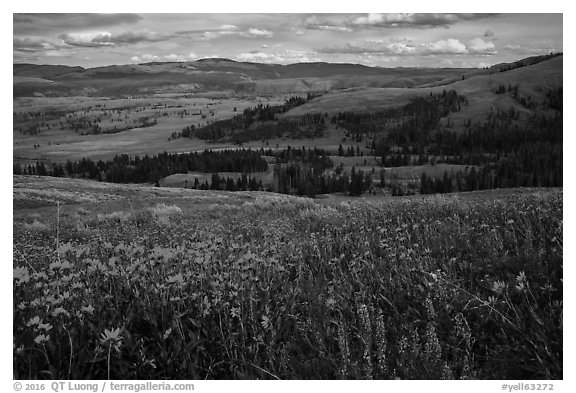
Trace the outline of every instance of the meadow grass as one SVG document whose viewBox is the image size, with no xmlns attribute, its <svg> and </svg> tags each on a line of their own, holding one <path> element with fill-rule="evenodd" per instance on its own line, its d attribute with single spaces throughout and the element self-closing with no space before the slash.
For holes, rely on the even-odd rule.
<svg viewBox="0 0 576 393">
<path fill-rule="evenodd" d="M 34 209 L 33 221 L 27 213 L 17 215 L 14 224 L 14 342 L 13 361 L 14 379 L 339 379 L 562 379 L 562 332 L 563 298 L 562 192 L 534 193 L 499 199 L 462 200 L 438 197 L 387 200 L 317 201 L 261 193 L 201 202 L 192 199 L 134 200 L 129 204 L 116 201 L 87 206 L 63 206 L 50 208 Z"/>
</svg>

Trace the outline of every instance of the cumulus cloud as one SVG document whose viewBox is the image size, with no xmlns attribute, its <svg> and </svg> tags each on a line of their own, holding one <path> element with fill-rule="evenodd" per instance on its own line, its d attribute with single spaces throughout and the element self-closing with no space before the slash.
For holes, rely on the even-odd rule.
<svg viewBox="0 0 576 393">
<path fill-rule="evenodd" d="M 475 38 L 471 40 L 466 44 L 457 39 L 450 38 L 448 39 L 416 44 L 408 40 L 397 39 L 393 40 L 372 39 L 366 40 L 359 43 L 355 42 L 347 44 L 343 46 L 333 46 L 317 49 L 318 53 L 331 54 L 369 54 L 386 56 L 435 55 L 460 55 L 473 54 L 492 55 L 497 53 L 496 49 L 493 43 L 479 38 Z"/>
<path fill-rule="evenodd" d="M 468 21 L 481 19 L 490 17 L 496 14 L 452 13 L 391 13 L 387 14 L 379 13 L 372 13 L 364 15 L 348 17 L 344 16 L 316 16 L 318 15 L 307 16 L 302 23 L 305 28 L 315 30 L 327 30 L 347 32 L 362 28 L 428 28 L 447 27 L 463 21 Z"/>
<path fill-rule="evenodd" d="M 331 54 L 336 54 L 340 53 L 345 54 L 368 54 L 391 55 L 405 55 L 416 54 L 419 49 L 407 41 L 368 40 L 360 44 L 356 43 L 347 43 L 344 47 L 332 46 L 316 50 L 320 53 Z"/>
<path fill-rule="evenodd" d="M 287 50 L 280 52 L 269 53 L 258 50 L 241 53 L 233 58 L 238 61 L 249 62 L 255 62 L 271 64 L 289 64 L 299 62 L 308 62 L 319 61 L 319 59 L 313 52 L 307 51 Z"/>
<path fill-rule="evenodd" d="M 466 43 L 454 38 L 421 43 L 414 43 L 406 39 L 368 39 L 361 42 L 350 42 L 343 46 L 333 46 L 317 49 L 318 53 L 333 54 L 369 54 L 387 56 L 407 56 L 446 55 L 494 55 L 498 53 L 493 42 L 483 40 L 482 38 L 474 38 Z"/>
<path fill-rule="evenodd" d="M 222 25 L 217 29 L 222 30 L 231 30 L 238 29 L 238 27 L 234 25 L 229 24 L 225 24 L 223 25 Z"/>
<path fill-rule="evenodd" d="M 137 63 L 155 62 L 159 61 L 174 62 L 178 62 L 189 61 L 197 59 L 199 57 L 194 53 L 192 52 L 187 55 L 180 55 L 171 53 L 171 54 L 164 55 L 144 54 L 131 57 L 130 61 Z"/>
<path fill-rule="evenodd" d="M 486 30 L 485 34 L 484 32 L 484 37 L 492 37 L 496 34 L 494 32 L 490 30 Z"/>
<path fill-rule="evenodd" d="M 255 36 L 272 37 L 273 35 L 274 34 L 270 31 L 264 29 L 254 28 L 249 28 L 246 34 L 250 36 Z"/>
<path fill-rule="evenodd" d="M 485 41 L 481 38 L 474 38 L 468 43 L 467 47 L 470 53 L 491 55 L 497 53 L 494 43 L 489 41 Z"/>
<path fill-rule="evenodd" d="M 426 43 L 415 44 L 407 40 L 366 40 L 361 43 L 349 43 L 344 46 L 334 46 L 318 49 L 317 52 L 335 54 L 339 53 L 346 54 L 371 54 L 400 56 L 419 55 L 428 55 L 451 54 L 457 55 L 462 54 L 467 54 L 470 52 L 466 45 L 461 42 L 457 39 L 449 38 L 451 39 L 442 40 Z"/>
<path fill-rule="evenodd" d="M 466 46 L 457 39 L 449 39 L 445 40 L 440 40 L 430 43 L 423 44 L 422 46 L 424 54 L 465 54 L 469 52 Z"/>
<path fill-rule="evenodd" d="M 79 33 L 63 34 L 58 37 L 68 45 L 84 47 L 91 47 L 110 46 L 132 44 L 140 42 L 154 42 L 166 40 L 174 36 L 173 34 L 153 32 L 146 30 L 133 32 L 111 33 L 106 32 L 96 33 Z"/>
<path fill-rule="evenodd" d="M 254 61 L 263 62 L 274 62 L 278 60 L 278 58 L 276 55 L 265 53 L 261 51 L 253 51 L 241 53 L 235 57 L 238 61 L 256 62 Z"/>
</svg>

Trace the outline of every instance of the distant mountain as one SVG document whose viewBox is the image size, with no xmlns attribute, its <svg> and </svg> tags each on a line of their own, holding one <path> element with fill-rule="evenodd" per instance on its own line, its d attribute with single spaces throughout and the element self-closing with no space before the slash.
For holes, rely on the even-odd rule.
<svg viewBox="0 0 576 393">
<path fill-rule="evenodd" d="M 446 69 L 392 68 L 372 67 L 356 64 L 302 63 L 286 65 L 239 62 L 227 59 L 212 58 L 188 62 L 157 62 L 128 65 L 116 65 L 92 68 L 25 64 L 14 64 L 14 97 L 36 95 L 59 96 L 82 95 L 103 96 L 142 95 L 167 92 L 227 91 L 252 94 L 297 93 L 297 92 L 324 91 L 354 87 L 414 87 L 418 85 L 461 75 L 471 69 Z M 34 80 L 29 78 L 38 78 L 43 81 Z"/>
<path fill-rule="evenodd" d="M 83 67 L 78 66 L 74 67 L 58 65 L 46 65 L 24 64 L 13 64 L 13 76 L 32 77 L 46 79 L 61 76 L 66 74 L 86 71 Z"/>
</svg>

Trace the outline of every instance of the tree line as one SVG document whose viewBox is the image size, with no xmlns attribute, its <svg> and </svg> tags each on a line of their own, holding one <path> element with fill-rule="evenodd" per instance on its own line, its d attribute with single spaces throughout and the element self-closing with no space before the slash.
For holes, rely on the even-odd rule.
<svg viewBox="0 0 576 393">
<path fill-rule="evenodd" d="M 194 137 L 205 140 L 214 141 L 226 141 L 241 144 L 249 141 L 270 139 L 274 137 L 285 136 L 296 138 L 321 136 L 325 126 L 325 116 L 318 114 L 307 114 L 296 119 L 284 119 L 277 121 L 276 115 L 286 112 L 293 108 L 304 104 L 318 96 L 309 93 L 306 98 L 297 96 L 290 97 L 282 105 L 266 105 L 260 104 L 252 108 L 247 108 L 242 112 L 229 119 L 220 120 L 199 128 L 192 125 L 184 127 L 179 134 L 173 134 L 174 137 Z"/>
<path fill-rule="evenodd" d="M 27 165 L 23 167 L 19 164 L 14 164 L 14 174 L 25 174 L 45 176 L 68 177 L 84 178 L 115 183 L 156 183 L 159 179 L 174 174 L 186 174 L 190 171 L 194 171 L 210 173 L 225 172 L 241 172 L 245 173 L 262 172 L 268 170 L 268 164 L 259 152 L 248 149 L 194 152 L 188 153 L 164 153 L 156 155 L 135 156 L 119 155 L 110 160 L 100 160 L 96 162 L 88 158 L 77 161 L 68 161 L 64 164 L 57 164 L 47 165 L 42 162 L 38 162 L 34 165 Z"/>
</svg>

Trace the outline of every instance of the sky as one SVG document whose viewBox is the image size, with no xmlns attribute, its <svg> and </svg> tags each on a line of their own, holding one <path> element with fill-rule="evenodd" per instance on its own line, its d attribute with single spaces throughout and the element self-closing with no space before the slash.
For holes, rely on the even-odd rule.
<svg viewBox="0 0 576 393">
<path fill-rule="evenodd" d="M 253 13 L 249 14 L 215 13 L 166 14 L 160 13 L 89 13 L 45 14 L 13 13 L 13 63 L 24 63 L 74 65 L 93 67 L 114 64 L 132 64 L 156 61 L 193 61 L 201 58 L 218 57 L 239 61 L 284 64 L 303 62 L 357 63 L 372 66 L 395 67 L 484 67 L 536 55 L 563 51 L 563 15 L 548 13 L 515 14 L 511 13 L 333 13 Z"/>
</svg>

